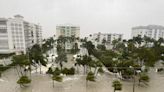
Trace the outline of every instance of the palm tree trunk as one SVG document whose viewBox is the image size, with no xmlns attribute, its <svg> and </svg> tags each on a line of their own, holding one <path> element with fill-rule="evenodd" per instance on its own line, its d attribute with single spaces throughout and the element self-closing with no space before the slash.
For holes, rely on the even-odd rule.
<svg viewBox="0 0 164 92">
<path fill-rule="evenodd" d="M 21 66 L 19 66 L 20 69 L 20 73 L 23 77 L 23 73 L 21 67 Z"/>
<path fill-rule="evenodd" d="M 85 69 L 86 71 L 85 66 L 84 64 L 83 68 L 84 66 L 84 76 L 85 74 Z"/>
<path fill-rule="evenodd" d="M 77 73 L 79 73 L 79 69 L 77 64 Z"/>
<path fill-rule="evenodd" d="M 94 71 L 94 75 L 97 75 L 96 70 L 97 72 L 97 66 Z"/>
<path fill-rule="evenodd" d="M 3 62 L 5 66 L 7 65 L 5 59 L 6 58 L 3 58 Z"/>
<path fill-rule="evenodd" d="M 85 71 L 87 75 L 88 71 L 88 66 L 86 66 L 86 71 Z"/>
<path fill-rule="evenodd" d="M 21 89 L 22 87 L 22 85 L 20 84 Z"/>
<path fill-rule="evenodd" d="M 41 73 L 41 63 L 40 65 L 40 75 Z"/>
<path fill-rule="evenodd" d="M 62 63 L 58 63 L 60 64 L 61 71 L 63 66 Z"/>
<path fill-rule="evenodd" d="M 86 92 L 87 92 L 88 85 L 88 81 L 86 79 Z"/>
<path fill-rule="evenodd" d="M 91 67 L 89 66 L 90 71 L 91 71 Z"/>
<path fill-rule="evenodd" d="M 54 87 L 54 79 L 53 81 L 53 89 Z"/>
<path fill-rule="evenodd" d="M 141 81 L 139 79 L 139 84 L 138 85 L 140 86 Z"/>
<path fill-rule="evenodd" d="M 16 66 L 15 68 L 20 79 L 20 75 L 18 70 Z"/>
<path fill-rule="evenodd" d="M 38 69 L 36 64 L 36 68 L 35 69 L 37 74 L 37 69 Z"/>
<path fill-rule="evenodd" d="M 31 70 L 31 65 L 29 66 L 30 72 L 30 80 L 31 78 L 31 74 L 32 76 L 31 72 L 32 68 Z"/>
</svg>

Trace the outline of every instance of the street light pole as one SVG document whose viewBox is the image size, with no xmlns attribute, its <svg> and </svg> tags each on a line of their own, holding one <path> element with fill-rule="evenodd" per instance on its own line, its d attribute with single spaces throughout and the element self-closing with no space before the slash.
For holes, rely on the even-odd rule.
<svg viewBox="0 0 164 92">
<path fill-rule="evenodd" d="M 135 92 L 135 68 L 131 66 L 129 68 L 133 69 L 133 92 Z"/>
<path fill-rule="evenodd" d="M 135 92 L 135 69 L 133 67 L 133 92 Z"/>
</svg>

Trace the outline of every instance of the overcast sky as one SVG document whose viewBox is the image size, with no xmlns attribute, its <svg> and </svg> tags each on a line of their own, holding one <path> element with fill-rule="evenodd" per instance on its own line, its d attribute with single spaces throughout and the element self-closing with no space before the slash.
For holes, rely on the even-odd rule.
<svg viewBox="0 0 164 92">
<path fill-rule="evenodd" d="M 35 23 L 40 23 L 43 29 L 43 37 L 47 37 L 51 36 L 55 33 L 57 24 L 61 24 L 70 23 L 75 25 L 79 25 L 81 29 L 81 36 L 86 36 L 92 33 L 100 32 L 109 33 L 120 33 L 124 34 L 124 38 L 129 38 L 131 33 L 131 27 L 141 25 L 147 25 L 151 24 L 164 25 L 164 0 L 0 0 L 0 17 L 7 17 L 5 18 L 11 17 L 16 14 L 21 14 L 25 19 L 27 21 Z"/>
</svg>

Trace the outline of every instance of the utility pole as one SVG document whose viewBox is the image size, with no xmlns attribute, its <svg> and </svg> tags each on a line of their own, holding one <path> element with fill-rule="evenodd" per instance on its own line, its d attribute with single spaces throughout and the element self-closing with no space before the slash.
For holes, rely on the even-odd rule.
<svg viewBox="0 0 164 92">
<path fill-rule="evenodd" d="M 131 66 L 129 68 L 133 69 L 133 92 L 135 92 L 135 68 Z"/>
<path fill-rule="evenodd" d="M 135 69 L 133 67 L 133 92 L 135 92 Z"/>
</svg>

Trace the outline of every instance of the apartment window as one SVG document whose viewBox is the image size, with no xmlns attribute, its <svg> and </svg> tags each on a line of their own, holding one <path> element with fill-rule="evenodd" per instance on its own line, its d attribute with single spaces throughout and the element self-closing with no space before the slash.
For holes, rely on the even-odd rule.
<svg viewBox="0 0 164 92">
<path fill-rule="evenodd" d="M 7 30 L 5 29 L 0 29 L 0 33 L 7 33 Z"/>
<path fill-rule="evenodd" d="M 18 24 L 15 24 L 15 26 L 18 26 Z"/>
<path fill-rule="evenodd" d="M 1 35 L 1 37 L 7 37 L 7 35 Z"/>
<path fill-rule="evenodd" d="M 15 26 L 15 30 L 18 30 L 17 26 L 16 28 Z"/>
<path fill-rule="evenodd" d="M 11 26 L 14 26 L 13 22 L 12 24 L 11 22 Z"/>
<path fill-rule="evenodd" d="M 19 24 L 19 28 L 20 27 L 23 25 Z"/>
<path fill-rule="evenodd" d="M 14 30 L 14 27 L 11 27 L 11 30 Z"/>
<path fill-rule="evenodd" d="M 19 30 L 22 30 L 22 28 L 19 28 Z"/>
</svg>

